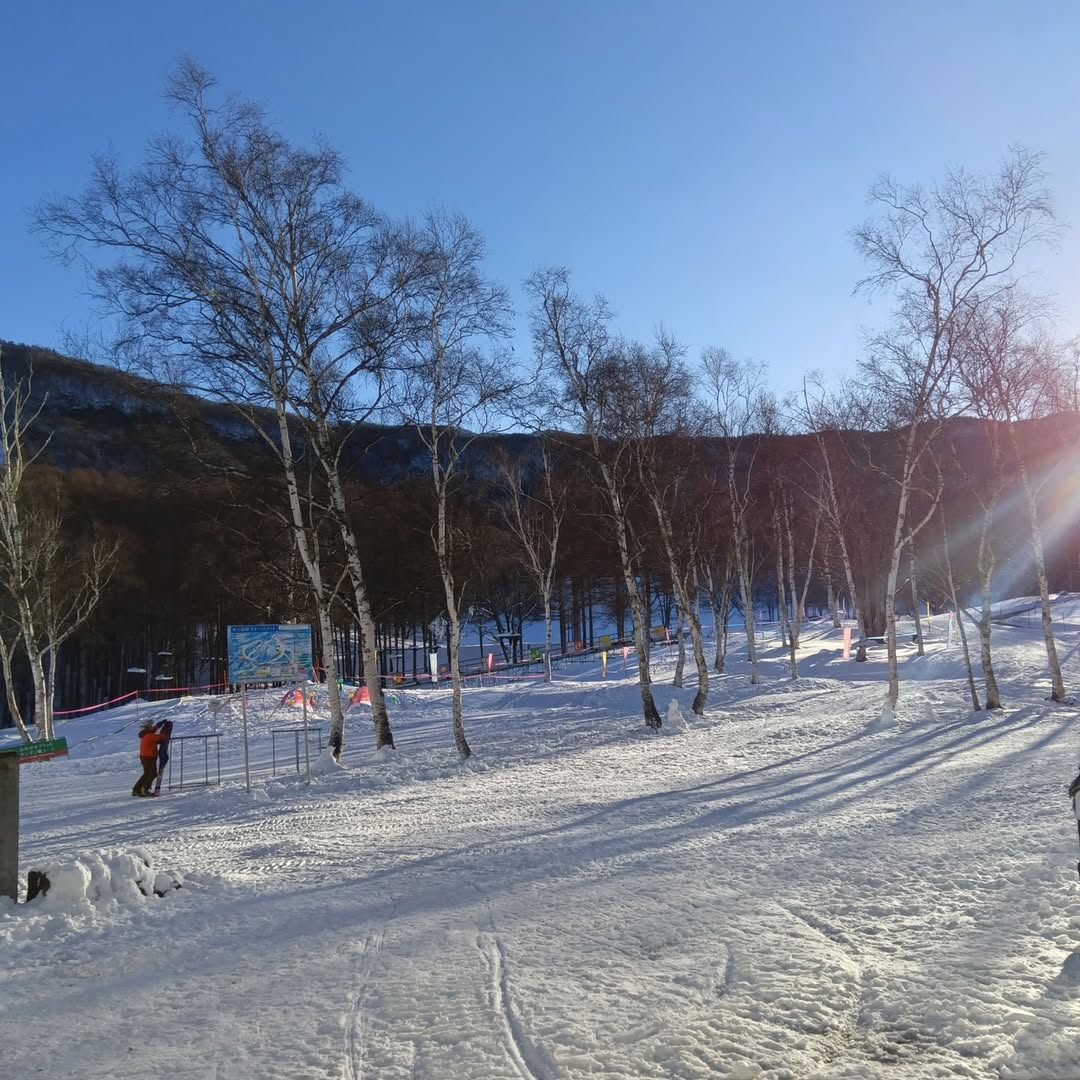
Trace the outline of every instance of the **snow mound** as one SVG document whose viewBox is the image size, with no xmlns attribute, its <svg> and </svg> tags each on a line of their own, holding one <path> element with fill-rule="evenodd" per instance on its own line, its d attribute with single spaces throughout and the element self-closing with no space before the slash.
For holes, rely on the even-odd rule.
<svg viewBox="0 0 1080 1080">
<path fill-rule="evenodd" d="M 106 849 L 39 864 L 36 869 L 48 880 L 47 890 L 33 902 L 52 912 L 75 912 L 113 901 L 123 904 L 141 903 L 149 896 L 162 896 L 182 886 L 183 878 L 179 873 L 156 870 L 147 853 L 141 849 L 130 850 Z"/>
<path fill-rule="evenodd" d="M 892 729 L 898 727 L 898 722 L 888 697 L 886 697 L 879 715 L 868 724 L 866 730 L 869 733 L 879 732 Z"/>
<path fill-rule="evenodd" d="M 672 699 L 669 704 L 665 718 L 666 730 L 671 733 L 678 733 L 690 730 L 685 716 L 681 710 L 676 699 Z"/>
<path fill-rule="evenodd" d="M 313 774 L 328 775 L 333 775 L 340 771 L 343 767 L 338 760 L 334 758 L 332 750 L 328 747 L 322 751 L 317 760 L 312 763 L 311 770 Z"/>
</svg>

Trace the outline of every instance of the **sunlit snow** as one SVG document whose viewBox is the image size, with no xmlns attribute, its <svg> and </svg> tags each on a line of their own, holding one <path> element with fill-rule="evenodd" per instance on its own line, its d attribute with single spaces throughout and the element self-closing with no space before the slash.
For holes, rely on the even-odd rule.
<svg viewBox="0 0 1080 1080">
<path fill-rule="evenodd" d="M 956 636 L 947 648 L 940 618 L 921 658 L 904 646 L 900 705 L 886 717 L 883 649 L 864 663 L 843 660 L 841 632 L 821 622 L 805 627 L 797 682 L 774 634 L 765 643 L 762 685 L 750 686 L 744 643 L 733 635 L 727 675 L 714 680 L 705 717 L 690 713 L 695 683 L 673 690 L 674 648 L 657 646 L 653 673 L 664 730 L 646 730 L 633 668 L 601 676 L 599 662 L 563 667 L 551 688 L 533 680 L 465 691 L 466 727 L 476 756 L 462 766 L 452 747 L 449 688 L 399 690 L 391 710 L 398 750 L 375 757 L 369 709 L 351 710 L 344 767 L 327 767 L 312 744 L 310 787 L 291 736 L 276 745 L 278 776 L 271 776 L 271 730 L 302 722 L 278 689 L 248 694 L 253 793 L 245 792 L 239 698 L 140 705 L 138 719 L 170 713 L 177 735 L 221 731 L 223 784 L 134 800 L 129 792 L 139 772 L 134 706 L 65 723 L 71 757 L 22 766 L 22 869 L 49 868 L 56 891 L 27 905 L 0 900 L 1 1045 L 3 1077 L 265 1080 L 570 1080 L 574 1078 L 1080 1078 L 1080 893 L 1077 826 L 1066 792 L 1080 759 L 1078 708 L 1051 704 L 1040 626 L 1015 602 L 994 635 L 1004 711 L 971 713 Z M 1080 613 L 1058 604 L 1059 644 L 1069 689 L 1080 689 Z M 204 759 L 186 747 L 187 779 L 201 779 Z M 319 691 L 312 721 L 327 726 L 325 694 Z"/>
</svg>

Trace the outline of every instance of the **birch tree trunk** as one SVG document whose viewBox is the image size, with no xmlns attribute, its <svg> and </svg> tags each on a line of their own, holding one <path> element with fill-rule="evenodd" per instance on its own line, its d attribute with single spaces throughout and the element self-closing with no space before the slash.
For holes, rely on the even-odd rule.
<svg viewBox="0 0 1080 1080">
<path fill-rule="evenodd" d="M 752 589 L 746 555 L 741 544 L 737 550 L 737 571 L 739 579 L 748 649 L 748 657 L 751 668 L 751 683 L 755 685 L 760 684 L 760 671 L 756 640 L 756 631 Z"/>
<path fill-rule="evenodd" d="M 1009 422 L 1008 426 L 1015 451 L 1029 512 L 1032 545 L 1040 598 L 1041 619 L 1051 681 L 1051 700 L 1063 704 L 1067 699 L 1053 632 L 1052 618 L 1039 512 L 1038 495 L 1033 486 L 1013 423 Z"/>
<path fill-rule="evenodd" d="M 677 621 L 676 631 L 677 641 L 677 660 L 672 685 L 677 688 L 682 688 L 686 654 L 685 644 L 683 636 L 683 631 L 685 619 L 683 610 L 680 605 Z"/>
<path fill-rule="evenodd" d="M 904 467 L 901 479 L 889 570 L 887 578 L 885 601 L 887 655 L 888 673 L 888 700 L 891 708 L 895 708 L 899 698 L 899 689 L 896 612 L 895 607 L 900 562 L 903 551 L 911 484 L 911 463 L 916 432 L 914 424 L 908 433 L 904 461 Z"/>
<path fill-rule="evenodd" d="M 981 663 L 983 672 L 987 710 L 996 710 L 1002 707 L 999 690 L 993 666 L 991 644 L 992 622 L 992 577 L 996 562 L 990 539 L 990 530 L 994 510 L 989 504 L 984 511 L 978 554 L 978 566 L 981 590 L 981 609 L 978 624 Z"/>
<path fill-rule="evenodd" d="M 544 598 L 545 641 L 544 658 L 544 682 L 549 685 L 553 682 L 551 653 L 552 639 L 552 607 L 549 589 Z"/>
<path fill-rule="evenodd" d="M 15 692 L 16 686 L 12 660 L 13 660 L 14 644 L 6 639 L 0 642 L 0 660 L 2 667 L 6 699 L 11 716 L 20 735 L 25 743 L 33 740 Z"/>
<path fill-rule="evenodd" d="M 274 393 L 274 403 L 280 442 L 279 450 L 287 491 L 290 516 L 290 525 L 295 545 L 312 585 L 318 621 L 323 639 L 324 655 L 323 659 L 327 674 L 327 687 L 331 717 L 329 745 L 335 759 L 339 761 L 344 748 L 344 715 L 337 678 L 338 664 L 328 595 L 320 562 L 312 549 L 303 508 L 284 399 L 282 394 Z"/>
<path fill-rule="evenodd" d="M 713 670 L 721 675 L 724 671 L 725 653 L 723 645 L 723 632 L 721 628 L 721 609 L 717 604 L 710 590 L 709 603 L 714 622 L 714 632 L 715 640 Z"/>
<path fill-rule="evenodd" d="M 913 612 L 915 621 L 917 650 L 917 654 L 924 657 L 925 653 L 916 574 L 916 563 L 913 537 L 909 539 L 909 570 Z"/>
<path fill-rule="evenodd" d="M 796 639 L 789 622 L 787 592 L 785 583 L 784 546 L 779 513 L 774 504 L 773 513 L 773 528 L 775 540 L 777 589 L 782 645 L 786 645 L 789 650 L 791 677 L 794 681 L 798 676 L 796 649 Z"/>
<path fill-rule="evenodd" d="M 33 722 L 36 728 L 37 738 L 52 739 L 53 732 L 51 700 L 48 695 L 47 681 L 42 657 L 37 648 L 28 649 L 30 666 L 34 691 L 34 705 Z"/>
<path fill-rule="evenodd" d="M 463 707 L 462 680 L 460 666 L 461 621 L 458 606 L 454 595 L 453 582 L 444 578 L 447 599 L 450 628 L 448 639 L 448 647 L 452 692 L 453 732 L 456 748 L 462 760 L 467 760 L 472 752 L 465 733 Z"/>
<path fill-rule="evenodd" d="M 783 518 L 784 532 L 787 548 L 787 566 L 792 607 L 791 632 L 793 677 L 798 677 L 795 654 L 800 645 L 802 623 L 813 570 L 822 515 L 819 500 L 814 519 L 814 525 L 807 551 L 807 562 L 802 589 L 799 591 L 795 568 L 795 533 L 792 508 L 790 496 L 786 496 L 783 503 Z"/>
<path fill-rule="evenodd" d="M 714 670 L 720 674 L 724 674 L 728 641 L 728 623 L 730 616 L 732 579 L 731 568 L 731 560 L 726 560 L 725 565 L 725 573 L 719 596 L 719 605 L 717 605 L 712 570 L 708 569 L 708 578 L 709 598 L 714 618 L 715 634 L 715 647 Z"/>
<path fill-rule="evenodd" d="M 839 599 L 834 587 L 831 574 L 826 571 L 825 576 L 827 595 L 827 605 L 830 611 L 832 623 L 833 627 L 837 629 L 841 628 L 842 622 L 839 605 Z"/>
<path fill-rule="evenodd" d="M 689 555 L 689 571 L 685 562 L 681 562 L 675 548 L 675 532 L 671 517 L 660 491 L 649 483 L 648 477 L 643 477 L 649 489 L 649 497 L 653 507 L 667 560 L 672 586 L 679 612 L 677 633 L 679 650 L 675 686 L 681 687 L 685 661 L 684 622 L 689 624 L 692 647 L 698 679 L 698 686 L 691 710 L 697 715 L 703 715 L 708 696 L 709 684 L 708 666 L 705 656 L 704 639 L 696 600 L 688 586 L 688 576 L 696 592 L 699 581 L 696 570 L 696 550 Z"/>
<path fill-rule="evenodd" d="M 395 747 L 378 663 L 376 646 L 377 631 L 356 537 L 349 518 L 343 485 L 337 467 L 325 469 L 332 509 L 338 524 L 353 592 L 360 629 L 360 646 L 363 663 L 365 685 L 368 690 L 376 737 L 376 750 Z"/>
<path fill-rule="evenodd" d="M 942 545 L 949 591 L 956 617 L 964 660 L 967 680 L 974 711 L 980 711 L 981 706 L 972 666 L 966 634 L 963 628 L 960 605 L 958 601 L 951 561 L 949 545 L 948 530 L 943 501 L 940 511 L 942 522 Z"/>
<path fill-rule="evenodd" d="M 693 713 L 700 716 L 704 714 L 710 683 L 708 665 L 705 653 L 704 636 L 701 624 L 700 615 L 697 605 L 692 603 L 686 614 L 690 629 L 692 646 L 698 680 L 698 688 L 691 706 Z M 692 581 L 695 594 L 699 592 L 699 579 L 695 566 Z"/>
<path fill-rule="evenodd" d="M 830 459 L 823 439 L 818 435 L 818 443 L 825 469 L 825 487 L 829 511 L 830 523 L 838 545 L 843 570 L 851 604 L 862 638 L 867 637 L 869 628 L 864 619 L 856 588 L 852 566 L 845 537 Z M 834 618 L 834 625 L 840 625 Z"/>
<path fill-rule="evenodd" d="M 639 685 L 645 722 L 648 727 L 658 729 L 662 727 L 662 719 L 653 699 L 650 666 L 650 623 L 641 588 L 638 583 L 631 558 L 625 511 L 622 500 L 607 466 L 601 461 L 601 472 L 605 482 L 613 511 L 614 531 L 634 628 L 635 647 L 639 663 Z"/>
</svg>

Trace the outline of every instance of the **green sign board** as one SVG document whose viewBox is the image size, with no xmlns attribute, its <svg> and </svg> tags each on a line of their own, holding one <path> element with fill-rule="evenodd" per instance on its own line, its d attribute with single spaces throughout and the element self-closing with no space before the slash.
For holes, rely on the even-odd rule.
<svg viewBox="0 0 1080 1080">
<path fill-rule="evenodd" d="M 12 754 L 17 757 L 20 764 L 68 755 L 67 741 L 65 737 L 48 740 L 44 740 L 21 744 L 3 752 Z"/>
</svg>

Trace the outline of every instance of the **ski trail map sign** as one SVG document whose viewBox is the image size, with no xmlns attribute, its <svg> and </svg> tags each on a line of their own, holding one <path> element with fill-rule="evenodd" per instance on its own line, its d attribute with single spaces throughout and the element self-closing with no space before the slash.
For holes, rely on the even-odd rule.
<svg viewBox="0 0 1080 1080">
<path fill-rule="evenodd" d="M 287 680 L 312 671 L 312 653 L 311 626 L 304 624 L 278 624 L 274 625 L 229 625 L 228 631 L 229 681 L 234 684 Z"/>
</svg>

